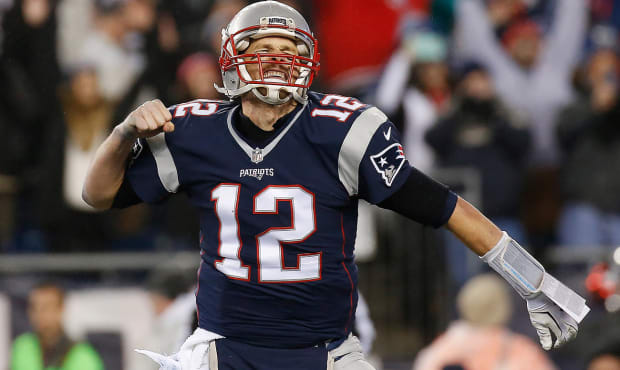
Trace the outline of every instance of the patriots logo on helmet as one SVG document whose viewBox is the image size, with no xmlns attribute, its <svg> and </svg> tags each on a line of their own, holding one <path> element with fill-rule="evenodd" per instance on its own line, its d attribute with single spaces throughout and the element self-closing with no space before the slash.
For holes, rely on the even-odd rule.
<svg viewBox="0 0 620 370">
<path fill-rule="evenodd" d="M 278 17 L 270 17 L 269 16 L 267 24 L 280 24 L 286 26 L 287 24 L 287 20 L 286 18 Z M 261 20 L 262 22 L 262 19 Z"/>
<path fill-rule="evenodd" d="M 381 176 L 387 186 L 390 187 L 405 162 L 405 155 L 401 144 L 397 143 L 393 143 L 380 152 L 370 156 L 373 165 L 376 170 Z"/>
</svg>

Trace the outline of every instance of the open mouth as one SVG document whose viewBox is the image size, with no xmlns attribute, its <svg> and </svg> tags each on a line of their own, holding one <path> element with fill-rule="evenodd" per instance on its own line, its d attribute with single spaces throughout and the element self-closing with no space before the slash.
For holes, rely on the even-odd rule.
<svg viewBox="0 0 620 370">
<path fill-rule="evenodd" d="M 287 82 L 288 80 L 287 74 L 281 71 L 280 71 L 269 70 L 264 72 L 263 76 L 265 80 L 274 80 L 278 81 Z"/>
</svg>

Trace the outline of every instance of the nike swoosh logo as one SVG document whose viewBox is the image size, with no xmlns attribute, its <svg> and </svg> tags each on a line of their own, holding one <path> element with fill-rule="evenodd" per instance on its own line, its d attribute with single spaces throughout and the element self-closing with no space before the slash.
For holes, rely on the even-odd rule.
<svg viewBox="0 0 620 370">
<path fill-rule="evenodd" d="M 386 141 L 389 141 L 391 133 L 391 128 L 390 126 L 387 132 L 383 132 L 384 138 L 385 136 Z"/>
</svg>

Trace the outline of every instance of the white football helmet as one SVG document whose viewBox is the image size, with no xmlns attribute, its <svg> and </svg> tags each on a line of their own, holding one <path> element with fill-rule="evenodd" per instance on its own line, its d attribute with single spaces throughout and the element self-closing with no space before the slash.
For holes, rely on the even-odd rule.
<svg viewBox="0 0 620 370">
<path fill-rule="evenodd" d="M 307 98 L 307 91 L 319 69 L 319 61 L 318 42 L 311 32 L 307 23 L 301 14 L 291 7 L 275 1 L 262 1 L 245 7 L 233 18 L 226 28 L 222 30 L 222 43 L 219 63 L 221 68 L 223 87 L 216 86 L 217 90 L 232 99 L 237 97 L 251 90 L 261 101 L 275 105 L 282 104 L 293 98 L 302 104 Z M 266 53 L 254 54 L 244 54 L 253 40 L 269 36 L 278 36 L 287 38 L 295 42 L 299 55 Z M 265 63 L 285 65 L 289 69 L 287 81 L 277 78 L 265 77 L 263 67 Z M 258 79 L 253 79 L 248 72 L 246 66 L 252 64 L 258 64 L 259 75 Z M 258 88 L 266 88 L 267 94 L 261 93 Z M 281 91 L 286 92 L 286 96 L 281 99 Z"/>
</svg>

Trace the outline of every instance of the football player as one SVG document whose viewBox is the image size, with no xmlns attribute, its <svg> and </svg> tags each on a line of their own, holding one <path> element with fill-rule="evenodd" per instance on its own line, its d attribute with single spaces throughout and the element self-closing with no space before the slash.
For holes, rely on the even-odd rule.
<svg viewBox="0 0 620 370">
<path fill-rule="evenodd" d="M 200 212 L 200 237 L 201 259 L 196 296 L 200 326 L 175 355 L 168 357 L 144 351 L 166 369 L 372 369 L 351 329 L 357 301 L 357 271 L 354 261 L 354 245 L 359 197 L 432 227 L 446 226 L 514 286 L 526 301 L 531 320 L 545 349 L 559 346 L 576 336 L 578 324 L 588 311 L 583 299 L 549 275 L 531 255 L 466 201 L 411 166 L 404 155 L 399 132 L 381 111 L 350 97 L 308 91 L 319 68 L 318 43 L 303 17 L 296 10 L 275 1 L 261 1 L 248 6 L 239 12 L 223 31 L 220 64 L 224 86 L 218 88 L 230 101 L 197 100 L 167 108 L 158 100 L 145 102 L 116 127 L 97 152 L 84 185 L 83 198 L 98 209 L 125 207 L 138 202 L 158 203 L 176 193 L 185 192 Z"/>
</svg>

